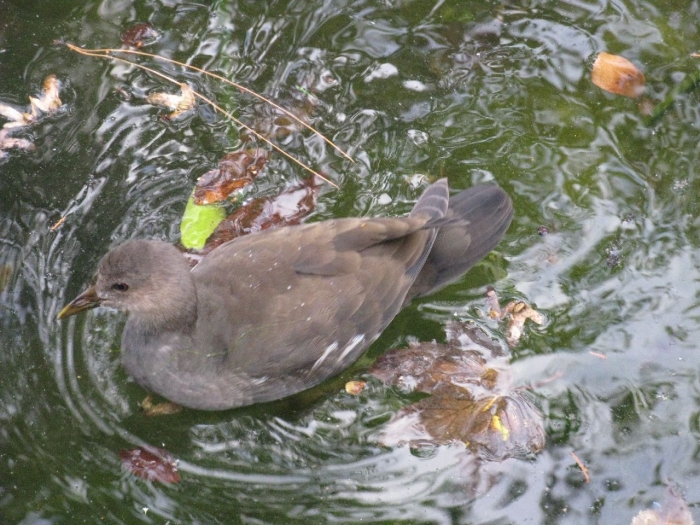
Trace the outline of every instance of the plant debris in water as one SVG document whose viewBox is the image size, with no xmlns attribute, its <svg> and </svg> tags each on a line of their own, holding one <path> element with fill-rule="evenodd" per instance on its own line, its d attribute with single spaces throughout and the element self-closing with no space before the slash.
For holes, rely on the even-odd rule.
<svg viewBox="0 0 700 525">
<path fill-rule="evenodd" d="M 138 23 L 125 30 L 120 36 L 121 40 L 124 44 L 138 48 L 155 43 L 163 34 L 154 28 L 150 23 L 144 22 L 142 23 Z"/>
<path fill-rule="evenodd" d="M 413 343 L 406 349 L 392 350 L 381 356 L 368 371 L 385 383 L 395 385 L 405 391 L 427 392 L 430 396 L 404 408 L 389 422 L 380 437 L 380 443 L 387 446 L 406 443 L 416 446 L 424 444 L 446 444 L 461 441 L 483 460 L 500 461 L 512 457 L 519 457 L 541 451 L 545 443 L 545 433 L 542 415 L 529 399 L 513 387 L 508 362 L 501 347 L 474 324 L 452 323 L 447 328 L 448 344 L 430 343 Z"/>
<path fill-rule="evenodd" d="M 593 65 L 591 76 L 592 83 L 606 91 L 616 94 L 634 98 L 639 97 L 644 92 L 645 86 L 645 79 L 644 74 L 640 71 L 626 58 L 604 52 L 601 52 L 597 57 Z"/>
<path fill-rule="evenodd" d="M 219 204 L 207 205 L 197 205 L 192 195 L 188 200 L 180 224 L 180 241 L 186 249 L 202 249 L 210 236 L 216 229 L 219 224 L 226 216 L 225 210 Z"/>
<path fill-rule="evenodd" d="M 150 481 L 155 481 L 167 484 L 180 483 L 180 478 L 176 461 L 166 450 L 153 447 L 137 447 L 139 448 L 119 450 L 119 455 L 123 466 L 131 473 L 137 476 Z"/>
<path fill-rule="evenodd" d="M 148 95 L 146 100 L 151 104 L 166 107 L 174 111 L 165 118 L 171 120 L 194 107 L 195 103 L 195 96 L 194 92 L 190 86 L 184 82 L 180 84 L 181 91 L 180 95 L 161 92 L 155 92 Z"/>
<path fill-rule="evenodd" d="M 140 404 L 141 409 L 145 416 L 152 417 L 177 414 L 182 411 L 182 406 L 169 401 L 157 403 L 153 402 L 152 396 L 148 395 Z"/>
<path fill-rule="evenodd" d="M 194 193 L 194 202 L 199 205 L 216 203 L 226 199 L 231 193 L 252 183 L 264 167 L 268 160 L 268 152 L 258 148 L 233 152 L 224 156 L 220 163 L 218 168 L 205 173 L 197 181 Z"/>
<path fill-rule="evenodd" d="M 239 207 L 227 217 L 219 222 L 212 233 L 201 239 L 202 246 L 198 248 L 194 247 L 197 251 L 188 253 L 195 265 L 199 259 L 220 245 L 233 239 L 257 231 L 297 224 L 314 209 L 319 185 L 315 183 L 313 179 L 307 179 L 306 183 L 288 190 L 276 196 L 255 198 Z M 215 208 L 222 209 L 215 205 L 208 205 L 199 208 Z M 188 246 L 182 241 L 183 246 L 189 250 L 194 246 Z"/>
<path fill-rule="evenodd" d="M 33 124 L 39 120 L 42 115 L 49 115 L 54 113 L 63 106 L 59 95 L 60 89 L 60 82 L 55 75 L 49 75 L 44 80 L 41 94 L 37 97 L 29 96 L 30 104 L 26 111 L 22 111 L 5 103 L 0 102 L 0 115 L 8 120 L 0 131 L 0 159 L 5 156 L 4 150 L 15 148 L 27 150 L 35 149 L 34 145 L 30 140 L 10 136 L 14 130 Z"/>
<path fill-rule="evenodd" d="M 542 314 L 523 301 L 512 301 L 507 304 L 505 308 L 501 309 L 497 295 L 493 288 L 489 288 L 486 293 L 487 305 L 489 309 L 489 316 L 494 319 L 502 320 L 508 318 L 505 334 L 508 345 L 511 349 L 516 347 L 520 340 L 524 332 L 525 322 L 529 320 L 539 325 L 543 325 L 545 320 Z"/>
</svg>

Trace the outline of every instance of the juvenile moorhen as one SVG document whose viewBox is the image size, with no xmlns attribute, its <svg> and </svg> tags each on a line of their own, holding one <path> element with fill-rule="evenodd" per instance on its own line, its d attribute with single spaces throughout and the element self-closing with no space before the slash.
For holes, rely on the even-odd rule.
<svg viewBox="0 0 700 525">
<path fill-rule="evenodd" d="M 192 271 L 182 254 L 168 243 L 150 240 L 130 240 L 110 250 L 101 260 L 93 284 L 59 312 L 59 319 L 101 305 L 129 312 L 122 338 L 122 359 L 127 372 L 145 388 L 183 406 L 206 410 L 219 410 L 278 399 L 311 387 L 351 365 L 413 298 L 434 292 L 457 279 L 498 244 L 512 220 L 513 210 L 510 198 L 497 185 L 479 185 L 451 197 L 444 178 L 427 188 L 407 218 L 347 218 L 263 231 L 230 241 L 210 252 Z"/>
</svg>

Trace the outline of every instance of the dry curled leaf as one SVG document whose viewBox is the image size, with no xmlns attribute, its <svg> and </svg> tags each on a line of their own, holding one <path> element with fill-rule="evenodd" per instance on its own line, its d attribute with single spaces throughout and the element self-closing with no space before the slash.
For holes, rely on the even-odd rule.
<svg viewBox="0 0 700 525">
<path fill-rule="evenodd" d="M 623 57 L 611 54 L 602 51 L 597 57 L 592 67 L 591 79 L 594 84 L 602 89 L 612 93 L 634 98 L 638 97 L 643 93 L 645 86 L 645 78 L 643 73 L 636 68 L 630 61 Z"/>
<path fill-rule="evenodd" d="M 510 457 L 539 452 L 544 446 L 545 436 L 542 416 L 536 407 L 520 392 L 513 389 L 507 361 L 503 357 L 503 349 L 475 325 L 453 323 L 448 328 L 448 344 L 418 343 L 407 348 L 390 351 L 375 362 L 369 372 L 384 382 L 395 385 L 407 391 L 420 391 L 431 395 L 401 410 L 386 426 L 380 438 L 381 443 L 388 446 L 406 442 L 413 444 L 429 443 L 444 444 L 458 441 L 464 443 L 482 459 L 500 461 Z"/>
<path fill-rule="evenodd" d="M 544 324 L 544 318 L 542 314 L 534 309 L 524 302 L 520 301 L 515 301 L 507 304 L 502 314 L 509 317 L 505 333 L 506 340 L 510 348 L 514 348 L 518 343 L 523 333 L 526 319 L 540 325 Z"/>
<path fill-rule="evenodd" d="M 139 23 L 125 30 L 120 36 L 122 42 L 128 45 L 139 48 L 145 45 L 151 44 L 157 41 L 162 34 L 149 23 L 145 22 L 143 23 Z"/>
<path fill-rule="evenodd" d="M 138 448 L 119 451 L 119 456 L 123 465 L 128 471 L 137 476 L 147 480 L 171 484 L 180 482 L 180 478 L 175 460 L 166 450 L 153 447 L 138 447 Z"/>
<path fill-rule="evenodd" d="M 174 111 L 166 117 L 171 120 L 195 106 L 195 95 L 193 90 L 185 83 L 180 83 L 181 93 L 180 95 L 158 92 L 152 93 L 147 96 L 147 101 L 151 104 L 166 107 Z"/>
<path fill-rule="evenodd" d="M 518 343 L 524 332 L 525 321 L 529 319 L 533 322 L 539 325 L 544 324 L 544 316 L 526 303 L 522 301 L 512 301 L 507 304 L 505 308 L 501 309 L 498 297 L 494 289 L 489 287 L 485 295 L 486 299 L 486 304 L 490 318 L 501 320 L 507 317 L 508 321 L 505 332 L 507 344 L 510 348 L 514 348 Z"/>
<path fill-rule="evenodd" d="M 260 149 L 250 149 L 227 154 L 221 161 L 219 168 L 205 173 L 197 181 L 194 193 L 194 202 L 198 205 L 212 204 L 224 200 L 234 191 L 250 184 L 259 174 L 269 159 L 267 151 Z"/>
</svg>

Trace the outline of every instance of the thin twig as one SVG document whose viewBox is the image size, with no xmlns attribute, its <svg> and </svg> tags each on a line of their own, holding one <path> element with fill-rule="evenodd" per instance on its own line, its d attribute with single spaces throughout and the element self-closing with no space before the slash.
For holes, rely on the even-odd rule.
<svg viewBox="0 0 700 525">
<path fill-rule="evenodd" d="M 140 55 L 178 65 L 185 68 L 199 72 L 229 84 L 244 92 L 252 95 L 284 113 L 297 123 L 306 128 L 318 136 L 347 159 L 354 163 L 354 159 L 329 139 L 305 122 L 289 111 L 263 96 L 244 86 L 219 75 L 186 63 L 158 55 L 136 50 L 104 48 L 106 49 L 83 49 L 67 43 L 66 44 L 69 48 L 77 52 L 86 54 L 95 53 L 105 53 L 102 55 L 89 55 L 92 56 L 107 56 L 112 57 L 111 53 L 119 53 Z"/>
<path fill-rule="evenodd" d="M 586 483 L 590 483 L 590 479 L 587 468 L 586 467 L 574 452 L 572 450 L 571 454 L 573 457 L 575 461 L 583 473 Z"/>
<path fill-rule="evenodd" d="M 337 189 L 339 189 L 337 184 L 317 172 L 279 147 L 231 114 L 206 97 L 193 90 L 194 95 L 207 103 L 236 123 L 244 128 L 261 140 L 267 143 L 273 148 L 314 175 L 320 178 Z M 125 63 L 141 69 L 175 84 L 180 85 L 181 83 L 165 74 L 143 65 L 129 61 L 129 60 L 103 53 L 102 50 L 84 50 L 68 43 L 66 44 L 70 49 L 84 55 L 101 58 L 105 58 Z"/>
</svg>

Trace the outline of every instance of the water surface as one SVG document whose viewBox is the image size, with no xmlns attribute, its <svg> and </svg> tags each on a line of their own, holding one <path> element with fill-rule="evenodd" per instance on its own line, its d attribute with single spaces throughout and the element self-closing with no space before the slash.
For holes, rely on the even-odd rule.
<svg viewBox="0 0 700 525">
<path fill-rule="evenodd" d="M 699 65 L 698 2 L 578 1 L 509 3 L 464 1 L 311 1 L 182 3 L 164 0 L 28 3 L 0 0 L 0 100 L 22 106 L 52 72 L 63 82 L 64 109 L 19 134 L 35 142 L 36 151 L 13 151 L 0 164 L 0 265 L 4 268 L 0 296 L 0 522 L 5 523 L 562 523 L 628 523 L 636 513 L 663 500 L 667 481 L 680 487 L 697 518 L 700 503 L 699 310 L 698 166 L 700 158 L 698 93 L 683 94 L 655 126 L 646 125 L 635 100 L 603 93 L 589 81 L 591 64 L 600 50 L 623 55 L 645 71 L 648 99 L 658 101 Z M 148 92 L 173 88 L 154 75 L 123 64 L 81 56 L 52 43 L 59 38 L 85 47 L 120 47 L 119 33 L 147 20 L 164 34 L 146 50 L 217 72 L 290 107 L 307 91 L 318 101 L 310 114 L 313 125 L 355 156 L 353 165 L 307 132 L 280 140 L 286 150 L 331 178 L 341 189 L 324 186 L 309 221 L 336 217 L 404 214 L 422 191 L 419 176 L 447 178 L 455 190 L 494 180 L 513 197 L 517 215 L 500 248 L 460 282 L 404 311 L 353 370 L 311 392 L 286 401 L 214 414 L 193 411 L 147 420 L 137 408 L 145 393 L 119 367 L 119 342 L 124 316 L 104 309 L 58 324 L 59 308 L 87 284 L 100 257 L 110 246 L 134 236 L 177 240 L 179 220 L 195 180 L 226 153 L 242 147 L 239 129 L 206 106 L 170 123 L 158 118 L 167 112 L 144 102 Z M 511 357 L 517 384 L 527 385 L 545 415 L 548 447 L 535 458 L 477 466 L 458 446 L 421 450 L 380 447 L 377 436 L 388 420 L 411 399 L 363 373 L 374 357 L 411 340 L 442 340 L 449 320 L 473 320 L 503 343 L 504 327 L 484 317 L 483 290 L 492 284 L 503 299 L 527 300 L 547 316 L 545 327 L 530 327 Z M 142 445 L 164 447 L 179 460 L 181 484 L 165 485 L 136 478 L 123 471 L 117 452 Z M 161 63 L 156 67 L 210 96 L 248 123 L 267 111 L 254 99 L 231 87 Z M 276 155 L 256 182 L 239 199 L 277 194 L 309 176 L 300 167 Z M 344 380 L 369 378 L 368 388 L 357 398 L 343 392 Z M 570 452 L 586 463 L 591 479 L 586 483 Z M 49 228 L 63 215 L 66 223 L 54 231 Z"/>
</svg>

